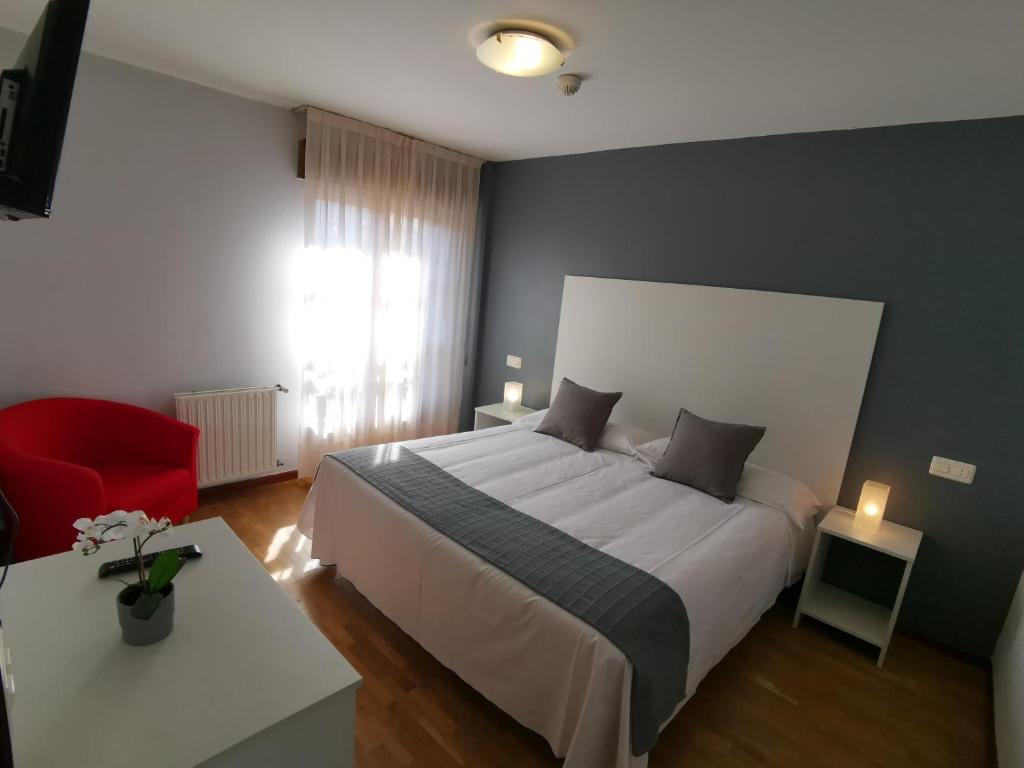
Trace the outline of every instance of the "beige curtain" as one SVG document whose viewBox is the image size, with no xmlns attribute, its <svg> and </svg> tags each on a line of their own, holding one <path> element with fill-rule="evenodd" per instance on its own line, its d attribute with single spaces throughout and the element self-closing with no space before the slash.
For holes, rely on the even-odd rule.
<svg viewBox="0 0 1024 768">
<path fill-rule="evenodd" d="M 299 475 L 312 476 L 323 454 L 342 448 L 453 432 L 457 429 L 474 258 L 480 169 L 479 160 L 358 121 L 310 108 L 307 114 L 305 202 L 306 248 L 300 257 L 297 277 L 300 294 L 298 342 L 302 367 Z"/>
</svg>

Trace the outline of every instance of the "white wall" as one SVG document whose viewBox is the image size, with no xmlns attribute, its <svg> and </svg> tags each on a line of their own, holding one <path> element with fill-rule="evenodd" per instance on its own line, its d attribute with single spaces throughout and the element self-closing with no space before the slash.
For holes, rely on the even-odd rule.
<svg viewBox="0 0 1024 768">
<path fill-rule="evenodd" d="M 302 182 L 295 178 L 295 154 L 300 122 L 288 111 L 94 56 L 82 55 L 50 220 L 0 222 L 0 407 L 26 399 L 59 394 L 94 396 L 129 402 L 173 414 L 173 393 L 185 390 L 281 383 L 292 390 L 279 401 L 279 453 L 289 469 L 295 466 L 297 439 L 297 371 L 289 343 L 289 262 L 302 244 Z M 0 28 L 0 68 L 13 64 L 24 37 Z"/>
<path fill-rule="evenodd" d="M 995 721 L 998 764 L 1003 768 L 1019 768 L 1024 765 L 1024 575 L 1023 573 L 993 657 L 993 674 Z"/>
</svg>

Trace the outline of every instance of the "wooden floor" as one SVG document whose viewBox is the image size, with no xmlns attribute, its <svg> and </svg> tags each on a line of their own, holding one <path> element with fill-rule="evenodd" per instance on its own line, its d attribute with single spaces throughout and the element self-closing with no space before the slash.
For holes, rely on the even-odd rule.
<svg viewBox="0 0 1024 768">
<path fill-rule="evenodd" d="M 664 732 L 650 759 L 651 768 L 771 766 L 790 768 L 864 766 L 949 766 L 953 768 L 994 765 L 989 672 L 904 636 L 895 637 L 884 670 L 877 670 L 869 647 L 806 618 L 798 630 L 790 628 L 794 597 L 788 594 L 706 678 L 696 694 Z M 395 626 L 334 571 L 309 559 L 309 543 L 293 528 L 308 485 L 295 480 L 226 494 L 204 501 L 193 520 L 220 515 L 365 679 L 357 698 L 356 761 L 360 768 L 383 766 L 559 766 L 543 738 L 517 724 L 456 677 Z"/>
</svg>

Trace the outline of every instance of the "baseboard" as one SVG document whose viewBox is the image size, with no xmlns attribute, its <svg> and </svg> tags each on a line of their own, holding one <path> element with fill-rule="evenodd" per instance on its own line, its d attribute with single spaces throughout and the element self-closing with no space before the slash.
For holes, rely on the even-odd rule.
<svg viewBox="0 0 1024 768">
<path fill-rule="evenodd" d="M 929 637 L 917 630 L 901 627 L 897 627 L 895 634 L 902 635 L 911 639 L 921 644 L 932 648 L 948 655 L 958 660 L 982 670 L 991 673 L 992 669 L 991 659 L 982 657 L 960 649 L 946 642 Z"/>
<path fill-rule="evenodd" d="M 225 484 L 203 488 L 198 490 L 199 501 L 202 502 L 226 494 L 261 486 L 298 479 L 297 469 L 283 472 L 274 473 Z"/>
</svg>

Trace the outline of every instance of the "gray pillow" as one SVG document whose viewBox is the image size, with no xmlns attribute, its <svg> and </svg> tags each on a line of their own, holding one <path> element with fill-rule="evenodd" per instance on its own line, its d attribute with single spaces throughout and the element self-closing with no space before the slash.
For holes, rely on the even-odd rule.
<svg viewBox="0 0 1024 768">
<path fill-rule="evenodd" d="M 536 428 L 536 432 L 552 436 L 577 446 L 586 451 L 594 451 L 600 435 L 615 405 L 622 396 L 622 392 L 608 393 L 598 392 L 579 385 L 564 377 L 559 386 L 557 394 L 544 418 Z"/>
<path fill-rule="evenodd" d="M 765 434 L 767 428 L 711 421 L 695 415 L 681 408 L 669 444 L 651 474 L 657 477 L 687 485 L 728 502 L 732 501 L 747 458 Z"/>
</svg>

